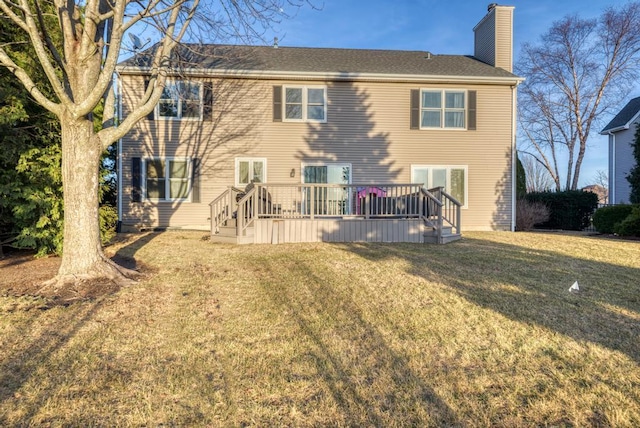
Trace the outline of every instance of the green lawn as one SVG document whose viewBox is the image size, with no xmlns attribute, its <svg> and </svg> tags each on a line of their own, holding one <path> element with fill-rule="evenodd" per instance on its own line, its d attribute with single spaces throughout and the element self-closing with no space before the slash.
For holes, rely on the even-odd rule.
<svg viewBox="0 0 640 428">
<path fill-rule="evenodd" d="M 134 258 L 154 274 L 137 284 L 100 299 L 41 310 L 26 297 L 0 297 L 0 426 L 30 425 L 79 426 L 595 426 L 640 427 L 640 242 L 551 234 L 517 233 L 466 233 L 464 240 L 443 246 L 408 244 L 307 244 L 264 246 L 233 246 L 206 242 L 202 233 L 168 232 L 134 237 L 109 249 Z M 567 290 L 576 279 L 582 286 L 578 294 Z"/>
</svg>

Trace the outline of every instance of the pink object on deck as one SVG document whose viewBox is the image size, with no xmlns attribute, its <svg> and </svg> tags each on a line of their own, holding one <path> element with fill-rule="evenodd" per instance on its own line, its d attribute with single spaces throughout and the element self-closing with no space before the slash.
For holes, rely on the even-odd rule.
<svg viewBox="0 0 640 428">
<path fill-rule="evenodd" d="M 358 214 L 364 214 L 361 209 L 361 204 L 364 204 L 364 199 L 368 195 L 376 197 L 382 197 L 386 196 L 386 191 L 378 187 L 371 186 L 369 187 L 357 188 L 356 212 Z"/>
</svg>

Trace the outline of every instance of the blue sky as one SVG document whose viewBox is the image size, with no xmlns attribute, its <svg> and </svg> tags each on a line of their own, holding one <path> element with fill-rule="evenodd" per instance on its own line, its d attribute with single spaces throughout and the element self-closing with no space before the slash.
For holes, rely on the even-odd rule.
<svg viewBox="0 0 640 428">
<path fill-rule="evenodd" d="M 277 32 L 266 36 L 269 40 L 275 35 L 279 37 L 281 46 L 393 49 L 410 50 L 427 50 L 437 54 L 473 54 L 473 28 L 486 13 L 489 0 L 323 0 L 309 0 L 321 10 L 315 10 L 307 6 L 291 12 L 295 15 L 276 26 Z M 628 0 L 512 0 L 498 3 L 515 6 L 514 17 L 514 54 L 517 62 L 521 44 L 525 42 L 535 43 L 554 21 L 571 14 L 592 18 L 597 17 L 608 6 L 623 6 Z M 592 131 L 589 148 L 581 172 L 580 185 L 591 184 L 597 170 L 607 170 L 607 138 Z M 630 94 L 629 98 L 640 95 L 639 92 Z"/>
</svg>

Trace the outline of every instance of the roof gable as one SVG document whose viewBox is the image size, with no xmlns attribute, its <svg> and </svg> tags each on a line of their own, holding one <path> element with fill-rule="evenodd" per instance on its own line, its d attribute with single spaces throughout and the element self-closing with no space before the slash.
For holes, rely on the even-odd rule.
<svg viewBox="0 0 640 428">
<path fill-rule="evenodd" d="M 604 135 L 611 132 L 615 132 L 627 129 L 629 129 L 630 125 L 637 119 L 640 114 L 640 96 L 629 101 L 623 108 L 605 127 L 600 133 Z"/>
</svg>

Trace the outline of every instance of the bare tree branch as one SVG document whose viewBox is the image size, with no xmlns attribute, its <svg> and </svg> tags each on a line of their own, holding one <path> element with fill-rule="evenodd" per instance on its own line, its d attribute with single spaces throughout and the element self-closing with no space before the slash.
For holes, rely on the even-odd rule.
<svg viewBox="0 0 640 428">
<path fill-rule="evenodd" d="M 521 129 L 535 152 L 550 152 L 555 159 L 563 153 L 567 159 L 564 181 L 566 189 L 577 189 L 582 165 L 587 149 L 587 141 L 594 126 L 600 125 L 602 116 L 627 95 L 633 82 L 638 78 L 640 67 L 640 3 L 634 1 L 617 10 L 610 8 L 604 11 L 599 20 L 587 20 L 574 16 L 568 16 L 557 22 L 543 35 L 539 45 L 527 44 L 523 46 L 521 59 L 516 68 L 518 73 L 527 76 L 527 81 L 521 86 L 519 103 L 524 107 L 519 109 Z M 548 168 L 557 185 L 560 181 L 558 171 Z M 554 139 L 540 139 L 541 134 Z"/>
</svg>

